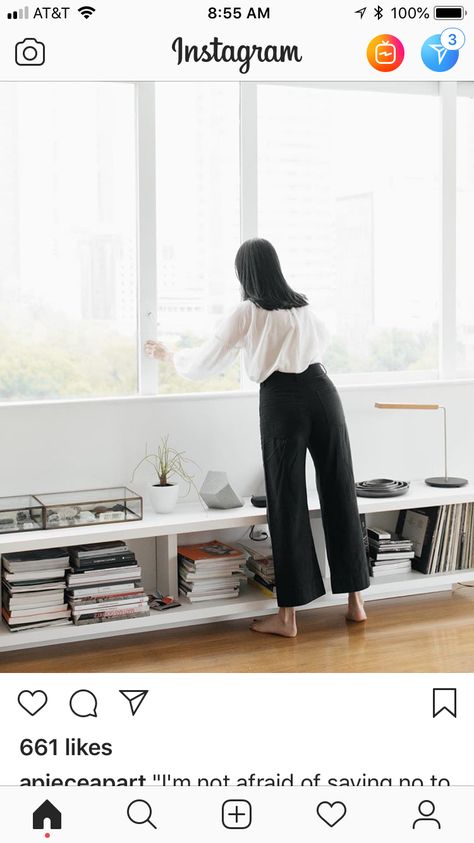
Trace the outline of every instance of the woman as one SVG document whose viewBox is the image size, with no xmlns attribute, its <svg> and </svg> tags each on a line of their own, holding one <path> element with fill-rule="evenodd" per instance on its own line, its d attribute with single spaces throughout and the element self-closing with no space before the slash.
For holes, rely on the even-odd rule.
<svg viewBox="0 0 474 843">
<path fill-rule="evenodd" d="M 309 518 L 305 477 L 306 455 L 308 449 L 314 462 L 333 593 L 348 593 L 347 619 L 358 622 L 366 619 L 361 591 L 369 586 L 369 575 L 356 498 L 350 446 L 342 405 L 336 389 L 321 361 L 323 327 L 309 307 L 306 297 L 292 290 L 284 278 L 276 251 L 266 239 L 251 239 L 242 244 L 236 255 L 235 268 L 242 290 L 242 302 L 217 327 L 213 338 L 199 348 L 172 353 L 160 342 L 148 341 L 145 346 L 147 354 L 158 359 L 173 359 L 178 373 L 194 381 L 226 370 L 243 347 L 249 377 L 260 384 L 259 405 L 261 442 L 267 501 L 267 516 L 271 539 L 279 610 L 276 615 L 253 621 L 251 630 L 293 637 L 297 635 L 296 608 L 324 594 L 325 590 L 316 555 Z"/>
</svg>

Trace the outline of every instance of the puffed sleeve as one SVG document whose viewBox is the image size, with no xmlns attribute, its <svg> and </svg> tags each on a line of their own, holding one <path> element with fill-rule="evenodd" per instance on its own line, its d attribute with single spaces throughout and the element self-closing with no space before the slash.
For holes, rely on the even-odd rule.
<svg viewBox="0 0 474 843">
<path fill-rule="evenodd" d="M 207 342 L 197 348 L 183 349 L 173 354 L 173 358 L 176 370 L 180 376 L 190 380 L 201 380 L 226 371 L 236 358 L 240 350 L 245 344 L 245 338 L 248 328 L 248 308 L 243 301 L 239 306 L 220 320 L 215 327 L 213 335 Z"/>
</svg>

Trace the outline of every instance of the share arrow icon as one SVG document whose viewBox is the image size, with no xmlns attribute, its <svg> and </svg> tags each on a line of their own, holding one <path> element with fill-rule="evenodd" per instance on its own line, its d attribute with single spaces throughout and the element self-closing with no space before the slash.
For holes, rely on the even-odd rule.
<svg viewBox="0 0 474 843">
<path fill-rule="evenodd" d="M 148 690 L 121 690 L 119 691 L 125 698 L 129 703 L 131 710 L 132 716 L 134 716 L 143 702 L 148 693 Z"/>
</svg>

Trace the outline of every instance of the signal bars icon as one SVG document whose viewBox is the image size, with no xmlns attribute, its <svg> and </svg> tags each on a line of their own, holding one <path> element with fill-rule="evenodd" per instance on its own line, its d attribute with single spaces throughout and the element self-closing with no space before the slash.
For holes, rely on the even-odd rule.
<svg viewBox="0 0 474 843">
<path fill-rule="evenodd" d="M 96 10 L 94 7 L 90 6 L 83 6 L 78 9 L 79 13 L 86 19 L 90 18 L 92 15 Z"/>
<path fill-rule="evenodd" d="M 30 7 L 26 6 L 22 8 L 8 13 L 7 14 L 7 20 L 28 20 L 29 16 L 29 8 Z"/>
</svg>

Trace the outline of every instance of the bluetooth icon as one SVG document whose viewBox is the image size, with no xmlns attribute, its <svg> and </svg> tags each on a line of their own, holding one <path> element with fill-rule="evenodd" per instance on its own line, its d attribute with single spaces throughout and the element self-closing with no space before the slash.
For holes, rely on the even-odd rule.
<svg viewBox="0 0 474 843">
<path fill-rule="evenodd" d="M 380 6 L 374 7 L 374 17 L 376 17 L 378 21 L 379 20 L 383 17 L 383 7 Z"/>
</svg>

